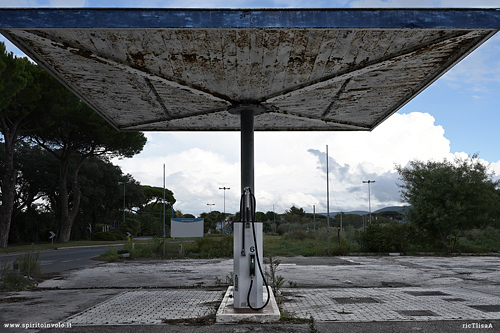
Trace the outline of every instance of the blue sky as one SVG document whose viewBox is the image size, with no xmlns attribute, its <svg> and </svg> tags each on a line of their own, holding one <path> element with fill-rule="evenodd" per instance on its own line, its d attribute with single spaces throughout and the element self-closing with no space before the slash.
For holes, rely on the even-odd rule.
<svg viewBox="0 0 500 333">
<path fill-rule="evenodd" d="M 385 122 L 370 133 L 335 133 L 325 132 L 303 133 L 256 133 L 256 186 L 257 210 L 264 211 L 275 209 L 279 214 L 293 205 L 311 212 L 314 204 L 317 211 L 326 211 L 326 176 L 324 170 L 326 145 L 329 145 L 330 169 L 330 211 L 368 210 L 368 188 L 361 180 L 377 180 L 371 187 L 372 210 L 392 205 L 401 205 L 396 184 L 398 180 L 394 165 L 404 165 L 412 160 L 439 160 L 478 153 L 496 174 L 500 174 L 500 128 L 500 33 L 489 40 Z M 143 152 L 134 158 L 114 161 L 143 184 L 162 186 L 163 164 L 166 165 L 167 187 L 173 191 L 178 203 L 176 207 L 185 213 L 198 214 L 209 209 L 208 203 L 215 203 L 211 210 L 223 210 L 223 193 L 218 187 L 231 187 L 226 193 L 226 212 L 235 212 L 239 205 L 239 133 L 168 133 L 148 132 L 148 143 Z M 311 7 L 356 8 L 407 7 L 470 7 L 471 0 L 416 0 L 284 1 L 207 0 L 159 1 L 108 1 L 58 0 L 52 1 L 16 0 L 15 7 L 133 7 L 222 8 L 230 4 L 232 8 Z M 473 7 L 500 8 L 500 0 L 474 0 Z M 3 38 L 9 50 L 20 56 L 23 54 Z M 0 7 L 12 7 L 12 0 L 0 0 Z"/>
</svg>

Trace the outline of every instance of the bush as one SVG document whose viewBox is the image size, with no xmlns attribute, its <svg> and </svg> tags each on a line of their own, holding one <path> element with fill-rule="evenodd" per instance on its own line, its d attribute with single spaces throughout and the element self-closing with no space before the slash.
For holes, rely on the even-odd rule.
<svg viewBox="0 0 500 333">
<path fill-rule="evenodd" d="M 121 223 L 120 227 L 120 231 L 125 232 L 123 233 L 129 232 L 134 238 L 140 230 L 141 229 L 141 225 L 139 221 L 135 219 L 128 218 L 123 222 Z"/>
<path fill-rule="evenodd" d="M 393 222 L 393 223 L 382 225 L 373 224 L 369 225 L 366 232 L 357 232 L 357 238 L 364 250 L 372 252 L 406 252 L 409 244 L 410 226 L 406 223 L 397 223 Z"/>
<path fill-rule="evenodd" d="M 94 241 L 109 241 L 124 240 L 125 236 L 124 234 L 117 232 L 96 232 L 92 234 L 91 240 Z"/>
<path fill-rule="evenodd" d="M 118 253 L 118 249 L 114 248 L 108 248 L 105 252 L 98 256 L 102 260 L 103 260 L 111 262 L 121 261 L 119 260 L 123 259 L 119 257 Z"/>
<path fill-rule="evenodd" d="M 1 280 L 0 289 L 7 290 L 21 290 L 37 286 L 37 282 L 36 278 L 42 276 L 40 258 L 40 253 L 29 252 L 25 254 L 18 256 L 12 265 L 3 262 L 0 268 L 0 282 Z M 30 277 L 29 279 L 24 277 Z"/>
<path fill-rule="evenodd" d="M 291 239 L 298 240 L 304 240 L 308 238 L 314 238 L 314 234 L 309 234 L 304 230 L 296 229 L 289 232 L 284 235 L 284 239 L 291 240 Z"/>
<path fill-rule="evenodd" d="M 470 230 L 465 232 L 462 238 L 459 239 L 458 250 L 465 253 L 475 253 L 496 252 L 500 252 L 500 230 L 492 227 L 488 227 L 484 229 L 476 229 Z"/>
<path fill-rule="evenodd" d="M 41 275 L 41 271 L 40 254 L 39 252 L 35 253 L 28 253 L 18 256 L 15 261 L 19 264 L 20 273 L 25 276 L 37 277 Z"/>
<path fill-rule="evenodd" d="M 227 258 L 229 257 L 233 257 L 233 246 L 234 242 L 232 236 L 226 236 L 217 238 L 213 237 L 207 238 L 208 237 L 200 238 L 196 239 L 196 248 L 195 252 L 199 253 L 201 258 L 216 258 L 223 257 Z"/>
</svg>

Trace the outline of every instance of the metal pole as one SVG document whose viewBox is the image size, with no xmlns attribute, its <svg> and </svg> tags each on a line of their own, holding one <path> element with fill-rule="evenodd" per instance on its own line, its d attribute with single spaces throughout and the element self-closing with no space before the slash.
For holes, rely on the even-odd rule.
<svg viewBox="0 0 500 333">
<path fill-rule="evenodd" d="M 368 182 L 369 196 L 369 223 L 370 225 L 372 221 L 371 210 L 371 199 L 370 182 Z"/>
<path fill-rule="evenodd" d="M 341 227 L 341 231 L 343 231 L 343 227 L 342 214 L 342 210 L 341 213 L 341 221 L 340 219 Z"/>
<path fill-rule="evenodd" d="M 366 183 L 368 184 L 369 194 L 369 223 L 370 225 L 372 221 L 371 210 L 371 200 L 370 196 L 371 198 L 370 187 L 370 183 L 374 183 L 376 181 L 372 180 L 366 180 L 368 181 L 363 181 L 361 182 Z"/>
<path fill-rule="evenodd" d="M 165 175 L 165 164 L 163 164 L 163 256 L 165 256 L 165 249 L 166 235 L 165 216 Z"/>
<path fill-rule="evenodd" d="M 315 211 L 315 205 L 313 205 L 313 217 L 314 227 L 314 231 L 316 231 L 316 226 Z"/>
<path fill-rule="evenodd" d="M 123 223 L 125 223 L 125 216 L 126 200 L 126 182 L 123 182 L 124 186 L 124 201 L 123 201 L 124 203 L 123 208 L 124 206 L 123 211 Z"/>
<path fill-rule="evenodd" d="M 241 191 L 243 194 L 244 188 L 249 187 L 255 195 L 254 180 L 254 115 L 253 110 L 248 109 L 241 111 Z"/>
<path fill-rule="evenodd" d="M 329 230 L 330 232 L 329 210 L 329 177 L 328 158 L 328 145 L 326 145 L 326 158 L 327 178 L 327 228 L 328 248 L 328 255 L 330 255 L 330 235 Z"/>
<path fill-rule="evenodd" d="M 275 215 L 275 208 L 273 203 L 273 217 L 274 229 L 275 233 L 277 233 L 277 229 Z"/>
<path fill-rule="evenodd" d="M 223 210 L 224 216 L 223 214 L 224 218 L 225 221 L 225 190 L 229 190 L 231 188 L 225 187 L 219 187 L 219 189 L 224 191 L 224 203 L 223 205 L 224 209 L 223 207 L 224 212 Z"/>
</svg>

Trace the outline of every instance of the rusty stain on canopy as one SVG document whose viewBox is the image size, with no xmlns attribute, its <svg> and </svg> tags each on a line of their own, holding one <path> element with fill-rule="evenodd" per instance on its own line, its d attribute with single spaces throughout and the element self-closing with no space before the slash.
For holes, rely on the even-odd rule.
<svg viewBox="0 0 500 333">
<path fill-rule="evenodd" d="M 43 67 L 119 130 L 160 131 L 193 131 L 240 130 L 240 118 L 234 114 L 249 107 L 259 111 L 255 114 L 255 130 L 274 131 L 340 131 L 371 130 L 398 110 L 500 29 L 500 14 L 497 10 L 381 9 L 251 9 L 83 9 L 0 9 L 0 32 L 32 59 Z"/>
</svg>

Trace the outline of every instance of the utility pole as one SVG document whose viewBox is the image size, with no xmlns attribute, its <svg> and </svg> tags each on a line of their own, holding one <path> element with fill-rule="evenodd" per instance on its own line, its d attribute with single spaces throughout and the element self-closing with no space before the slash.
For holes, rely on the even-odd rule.
<svg viewBox="0 0 500 333">
<path fill-rule="evenodd" d="M 370 195 L 371 197 L 370 190 L 370 185 L 371 183 L 375 183 L 375 181 L 373 180 L 366 180 L 368 181 L 363 181 L 361 182 L 366 183 L 368 184 L 369 196 L 369 223 L 370 225 L 372 221 L 371 210 L 371 202 Z"/>
<path fill-rule="evenodd" d="M 166 234 L 165 215 L 165 174 L 165 164 L 163 164 L 163 256 L 165 256 L 165 250 Z"/>
<path fill-rule="evenodd" d="M 123 204 L 123 223 L 125 223 L 125 217 L 126 201 L 126 182 L 118 182 L 119 185 L 124 185 Z"/>
<path fill-rule="evenodd" d="M 314 227 L 314 231 L 316 231 L 316 226 L 315 211 L 315 205 L 313 205 L 313 219 Z"/>
<path fill-rule="evenodd" d="M 231 189 L 228 187 L 219 187 L 219 189 L 224 191 L 224 212 L 223 210 L 224 216 L 224 221 L 225 219 L 225 191 Z"/>
<path fill-rule="evenodd" d="M 326 145 L 326 159 L 327 179 L 327 228 L 328 248 L 328 255 L 330 255 L 330 230 L 329 211 L 329 177 L 328 158 L 328 145 Z"/>
</svg>

